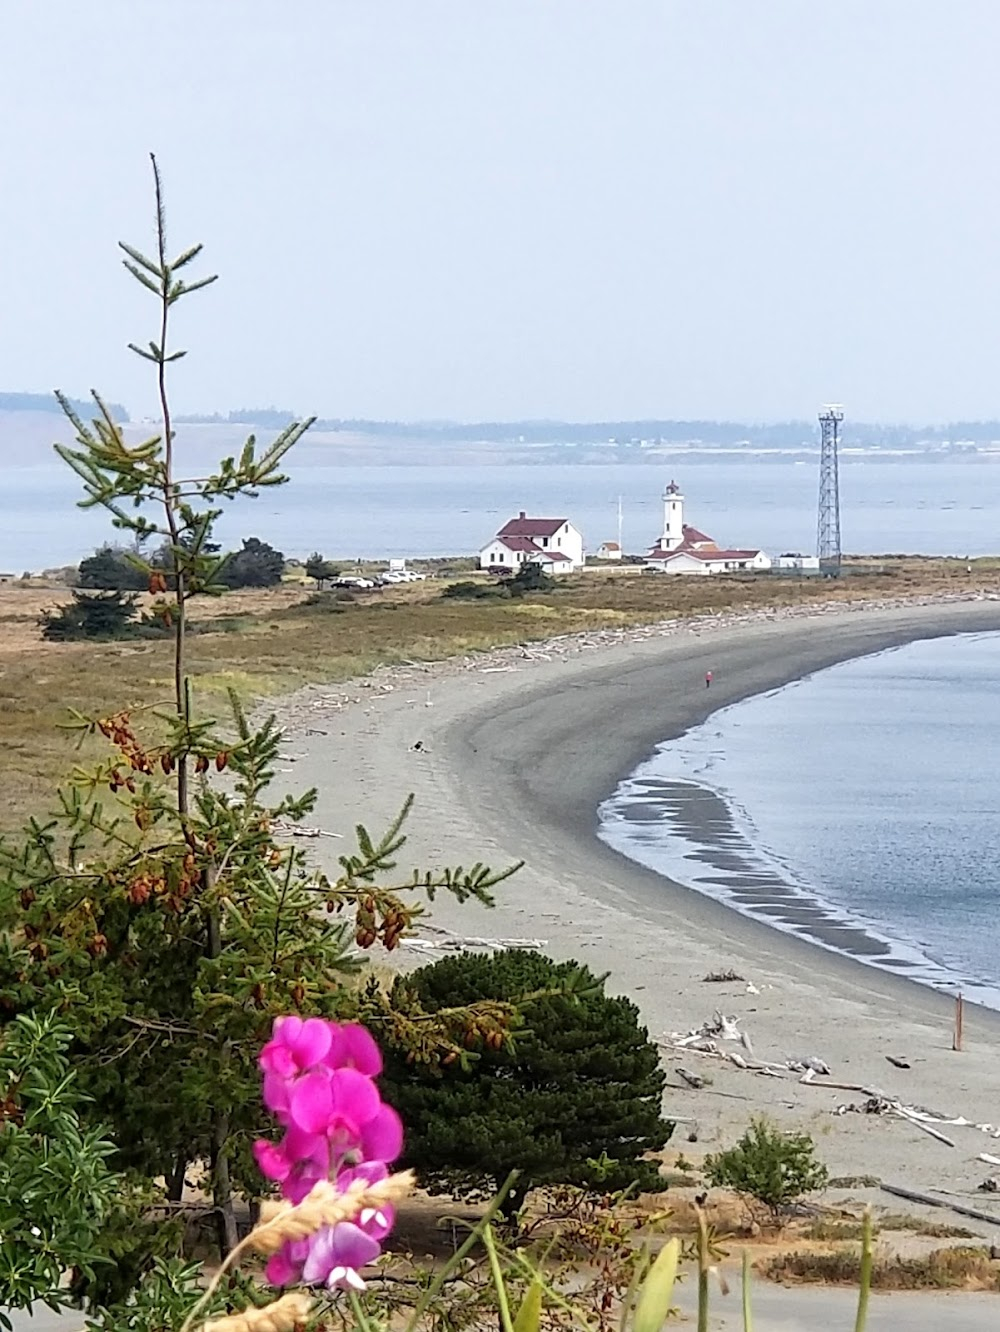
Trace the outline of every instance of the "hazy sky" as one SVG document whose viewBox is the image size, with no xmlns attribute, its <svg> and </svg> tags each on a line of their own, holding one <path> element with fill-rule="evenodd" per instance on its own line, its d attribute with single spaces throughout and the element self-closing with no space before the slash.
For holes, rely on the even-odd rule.
<svg viewBox="0 0 1000 1332">
<path fill-rule="evenodd" d="M 167 0 L 1 0 L 0 14 L 0 389 L 84 391 L 93 384 L 140 414 L 153 406 L 147 371 L 123 346 L 154 334 L 152 305 L 117 265 L 116 240 L 151 243 L 150 148 L 165 171 L 173 248 L 201 239 L 220 283 L 181 308 L 179 340 L 191 353 L 175 372 L 177 406 L 188 411 L 271 404 L 336 416 L 494 418 L 720 417 L 762 419 L 811 416 L 823 400 L 843 401 L 855 419 L 941 420 L 1000 416 L 1000 0 Z"/>
</svg>

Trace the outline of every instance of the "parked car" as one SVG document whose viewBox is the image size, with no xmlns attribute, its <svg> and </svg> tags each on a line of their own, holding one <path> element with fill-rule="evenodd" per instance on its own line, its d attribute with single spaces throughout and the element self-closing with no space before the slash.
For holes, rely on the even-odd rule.
<svg viewBox="0 0 1000 1332">
<path fill-rule="evenodd" d="M 372 588 L 378 585 L 375 580 L 366 578 L 359 576 L 344 576 L 336 578 L 333 582 L 333 586 L 338 588 L 351 589 L 363 589 Z"/>
</svg>

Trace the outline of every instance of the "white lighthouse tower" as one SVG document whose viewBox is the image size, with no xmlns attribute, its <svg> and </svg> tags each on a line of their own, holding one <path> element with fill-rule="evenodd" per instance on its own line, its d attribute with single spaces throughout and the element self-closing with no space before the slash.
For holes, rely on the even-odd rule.
<svg viewBox="0 0 1000 1332">
<path fill-rule="evenodd" d="M 664 516 L 663 523 L 663 533 L 658 543 L 660 550 L 671 551 L 676 550 L 684 541 L 684 529 L 683 514 L 684 498 L 676 482 L 672 480 L 663 493 Z"/>
</svg>

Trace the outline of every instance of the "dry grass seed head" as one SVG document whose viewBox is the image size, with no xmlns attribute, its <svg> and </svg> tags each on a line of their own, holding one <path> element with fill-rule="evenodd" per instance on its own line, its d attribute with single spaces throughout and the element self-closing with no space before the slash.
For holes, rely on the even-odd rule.
<svg viewBox="0 0 1000 1332">
<path fill-rule="evenodd" d="M 261 1253 L 273 1254 L 286 1242 L 306 1238 L 322 1228 L 346 1221 L 369 1209 L 377 1211 L 388 1205 L 395 1205 L 413 1191 L 414 1183 L 413 1172 L 404 1171 L 372 1184 L 357 1179 L 342 1193 L 330 1181 L 320 1181 L 299 1205 L 266 1203 L 261 1210 L 261 1223 L 247 1238 L 247 1246 Z"/>
<path fill-rule="evenodd" d="M 288 1293 L 265 1307 L 247 1309 L 240 1313 L 222 1317 L 203 1324 L 203 1332 L 292 1332 L 298 1326 L 305 1324 L 312 1310 L 313 1302 L 312 1298 L 302 1293 Z"/>
</svg>

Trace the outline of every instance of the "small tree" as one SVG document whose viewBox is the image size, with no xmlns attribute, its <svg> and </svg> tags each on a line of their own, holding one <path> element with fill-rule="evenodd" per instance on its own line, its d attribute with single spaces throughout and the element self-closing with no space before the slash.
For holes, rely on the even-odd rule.
<svg viewBox="0 0 1000 1332">
<path fill-rule="evenodd" d="M 729 1188 L 767 1209 L 773 1223 L 780 1224 L 781 1211 L 806 1194 L 825 1187 L 828 1177 L 827 1169 L 816 1160 L 813 1139 L 807 1134 L 782 1131 L 763 1118 L 756 1118 L 734 1147 L 705 1159 L 705 1173 L 713 1186 Z"/>
<path fill-rule="evenodd" d="M 259 587 L 268 587 L 280 584 L 284 570 L 285 558 L 282 553 L 257 537 L 244 539 L 241 549 L 228 555 L 221 566 L 218 576 L 220 582 L 228 588 Z"/>
<path fill-rule="evenodd" d="M 674 1127 L 660 1116 L 664 1078 L 656 1048 L 639 1021 L 638 1009 L 626 998 L 605 995 L 602 980 L 575 963 L 557 963 L 534 951 L 512 949 L 492 955 L 468 952 L 427 966 L 394 983 L 393 1004 L 403 1008 L 416 1001 L 429 1013 L 487 998 L 523 1005 L 525 1025 L 509 1048 L 470 1025 L 464 1042 L 475 1054 L 440 1068 L 412 1061 L 408 1052 L 388 1040 L 384 1093 L 400 1112 L 407 1127 L 405 1164 L 415 1168 L 424 1187 L 473 1197 L 492 1193 L 516 1167 L 521 1173 L 510 1206 L 516 1211 L 531 1187 L 554 1182 L 615 1189 L 636 1185 L 648 1191 L 659 1187 L 658 1166 L 644 1157 L 664 1147 Z"/>
<path fill-rule="evenodd" d="M 505 584 L 512 598 L 522 596 L 528 593 L 548 591 L 555 587 L 555 582 L 542 568 L 538 562 L 525 560 L 518 569 L 517 573 Z"/>
<path fill-rule="evenodd" d="M 117 591 L 85 592 L 77 590 L 73 592 L 73 601 L 53 611 L 43 611 L 40 621 L 43 638 L 49 641 L 72 641 L 84 639 L 117 639 L 131 636 L 135 631 L 136 597 Z"/>
<path fill-rule="evenodd" d="M 147 589 L 148 578 L 139 559 L 132 553 L 122 548 L 106 544 L 80 562 L 78 580 L 81 588 L 126 591 L 143 591 Z"/>
<path fill-rule="evenodd" d="M 339 567 L 325 558 L 322 554 L 315 552 L 308 557 L 305 566 L 305 571 L 307 576 L 315 580 L 318 589 L 322 588 L 325 582 L 339 576 Z"/>
</svg>

